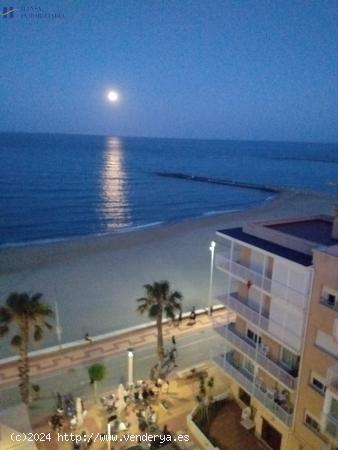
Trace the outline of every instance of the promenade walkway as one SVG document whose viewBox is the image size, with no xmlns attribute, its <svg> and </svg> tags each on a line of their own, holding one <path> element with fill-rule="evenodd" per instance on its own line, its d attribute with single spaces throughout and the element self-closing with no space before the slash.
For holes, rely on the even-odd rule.
<svg viewBox="0 0 338 450">
<path fill-rule="evenodd" d="M 73 368 L 97 360 L 125 352 L 130 348 L 136 349 L 151 344 L 156 344 L 156 326 L 150 326 L 139 330 L 123 333 L 110 337 L 100 339 L 95 337 L 93 342 L 83 341 L 69 348 L 61 350 L 56 350 L 50 353 L 34 355 L 30 356 L 30 372 L 32 377 Z M 222 309 L 214 312 L 212 316 L 205 314 L 201 314 L 197 316 L 196 324 L 192 326 L 188 326 L 188 319 L 184 319 L 179 326 L 175 326 L 169 323 L 165 324 L 163 330 L 165 339 L 170 338 L 173 334 L 177 337 L 195 333 L 196 331 L 205 329 L 227 322 L 231 316 L 228 311 Z M 16 361 L 12 361 L 3 363 L 0 362 L 0 385 L 11 384 L 16 383 L 18 376 L 17 365 Z"/>
</svg>

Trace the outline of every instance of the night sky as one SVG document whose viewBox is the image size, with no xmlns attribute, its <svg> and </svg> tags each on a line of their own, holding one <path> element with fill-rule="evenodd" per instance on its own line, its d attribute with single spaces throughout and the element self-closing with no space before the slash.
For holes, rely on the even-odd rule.
<svg viewBox="0 0 338 450">
<path fill-rule="evenodd" d="M 269 1 L 185 0 L 134 0 L 68 1 L 37 0 L 7 1 L 0 4 L 16 7 L 14 17 L 0 18 L 0 131 L 54 132 L 168 137 L 315 141 L 338 142 L 338 1 L 282 0 Z M 65 15 L 62 19 L 25 17 L 22 6 L 40 7 L 44 13 Z M 107 102 L 106 95 L 109 89 L 116 89 L 122 96 L 117 104 Z"/>
</svg>

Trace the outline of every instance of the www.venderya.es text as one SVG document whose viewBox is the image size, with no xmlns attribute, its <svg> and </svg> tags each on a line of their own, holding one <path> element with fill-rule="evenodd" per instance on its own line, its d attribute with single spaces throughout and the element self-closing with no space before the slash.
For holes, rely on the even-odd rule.
<svg viewBox="0 0 338 450">
<path fill-rule="evenodd" d="M 120 436 L 112 434 L 98 433 L 81 434 L 71 433 L 57 433 L 57 442 L 73 442 L 77 443 L 93 441 L 94 442 L 106 441 L 117 442 L 133 442 L 137 443 L 142 442 L 151 443 L 156 441 L 162 444 L 166 443 L 175 442 L 189 442 L 189 435 L 185 434 L 181 434 L 173 436 L 169 434 L 151 434 L 147 433 L 141 434 L 127 434 Z"/>
</svg>

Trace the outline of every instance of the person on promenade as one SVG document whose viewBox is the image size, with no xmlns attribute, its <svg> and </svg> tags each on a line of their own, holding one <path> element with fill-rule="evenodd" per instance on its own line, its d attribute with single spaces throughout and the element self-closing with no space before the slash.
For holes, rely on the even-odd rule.
<svg viewBox="0 0 338 450">
<path fill-rule="evenodd" d="M 176 360 L 176 349 L 174 348 L 172 348 L 169 353 L 168 356 L 168 360 L 167 358 L 166 365 L 168 366 L 168 370 L 171 363 L 172 367 L 177 367 Z"/>
<path fill-rule="evenodd" d="M 171 339 L 173 346 L 176 346 L 176 339 L 174 335 L 171 337 Z"/>
<path fill-rule="evenodd" d="M 91 343 L 93 342 L 93 340 L 89 335 L 89 333 L 86 333 L 84 339 L 85 337 L 85 340 Z"/>
<path fill-rule="evenodd" d="M 190 326 L 195 324 L 196 322 L 196 315 L 195 306 L 193 306 L 191 313 L 190 313 L 188 325 L 190 325 Z"/>
</svg>

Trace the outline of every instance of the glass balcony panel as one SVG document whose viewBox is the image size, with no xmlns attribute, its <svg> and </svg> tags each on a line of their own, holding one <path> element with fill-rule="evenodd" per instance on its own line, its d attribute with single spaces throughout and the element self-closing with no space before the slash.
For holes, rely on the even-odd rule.
<svg viewBox="0 0 338 450">
<path fill-rule="evenodd" d="M 215 362 L 218 364 L 248 392 L 252 395 L 270 411 L 284 423 L 289 427 L 291 426 L 292 422 L 293 408 L 291 404 L 286 408 L 281 407 L 269 394 L 269 393 L 265 387 L 255 385 L 255 380 L 251 374 L 237 364 L 236 363 L 233 356 L 233 352 L 228 352 L 215 358 Z"/>
<path fill-rule="evenodd" d="M 269 358 L 264 352 L 264 346 L 259 346 L 258 351 L 255 343 L 250 341 L 249 339 L 239 333 L 232 324 L 215 327 L 215 329 L 218 333 L 237 349 L 255 361 L 268 372 L 274 376 L 286 386 L 291 389 L 295 389 L 297 382 L 297 378 L 292 376 L 290 373 L 276 362 Z"/>
<path fill-rule="evenodd" d="M 256 271 L 251 267 L 244 264 L 238 261 L 230 260 L 229 256 L 227 256 L 221 253 L 216 253 L 215 258 L 215 263 L 216 267 L 242 279 L 246 280 L 250 280 L 252 284 L 270 294 L 287 301 L 295 307 L 302 309 L 304 309 L 307 303 L 307 295 L 298 291 L 275 280 L 273 280 Z"/>
</svg>

